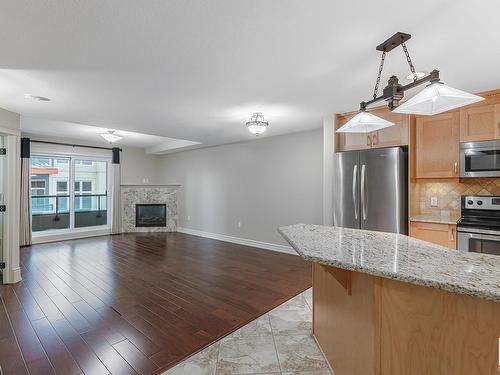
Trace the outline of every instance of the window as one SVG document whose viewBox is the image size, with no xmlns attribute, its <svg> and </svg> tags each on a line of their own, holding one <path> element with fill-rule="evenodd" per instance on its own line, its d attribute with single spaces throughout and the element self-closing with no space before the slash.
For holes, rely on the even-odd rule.
<svg viewBox="0 0 500 375">
<path fill-rule="evenodd" d="M 32 179 L 31 184 L 31 189 L 32 195 L 37 196 L 41 196 L 46 195 L 46 191 L 45 193 L 46 187 L 46 181 L 44 180 Z"/>
<path fill-rule="evenodd" d="M 105 226 L 108 222 L 107 202 L 108 181 L 107 166 L 109 160 L 85 159 L 57 156 L 52 157 L 34 155 L 31 160 L 32 168 L 32 180 L 31 184 L 32 198 L 32 227 L 33 232 L 58 229 L 71 230 L 78 228 L 100 226 Z"/>
<path fill-rule="evenodd" d="M 94 164 L 95 163 L 91 160 L 75 160 L 75 165 L 88 166 L 93 166 Z"/>
<path fill-rule="evenodd" d="M 89 195 L 93 193 L 92 185 L 92 181 L 75 181 L 74 187 L 75 199 L 75 210 L 92 210 L 93 197 L 81 197 L 84 195 Z"/>
<path fill-rule="evenodd" d="M 56 181 L 56 193 L 59 195 L 68 193 L 68 182 L 66 181 Z"/>
</svg>

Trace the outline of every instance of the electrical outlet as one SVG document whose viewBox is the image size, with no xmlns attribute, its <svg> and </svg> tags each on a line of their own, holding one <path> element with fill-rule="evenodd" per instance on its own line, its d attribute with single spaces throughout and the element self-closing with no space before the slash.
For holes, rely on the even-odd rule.
<svg viewBox="0 0 500 375">
<path fill-rule="evenodd" d="M 237 225 L 238 225 L 238 228 L 241 228 L 242 226 L 242 222 L 239 221 Z"/>
<path fill-rule="evenodd" d="M 437 207 L 438 205 L 438 198 L 436 197 L 431 197 L 431 207 Z"/>
<path fill-rule="evenodd" d="M 143 178 L 142 181 L 144 183 L 149 183 L 149 178 Z"/>
<path fill-rule="evenodd" d="M 187 218 L 188 221 L 190 221 L 190 215 L 188 215 Z"/>
</svg>

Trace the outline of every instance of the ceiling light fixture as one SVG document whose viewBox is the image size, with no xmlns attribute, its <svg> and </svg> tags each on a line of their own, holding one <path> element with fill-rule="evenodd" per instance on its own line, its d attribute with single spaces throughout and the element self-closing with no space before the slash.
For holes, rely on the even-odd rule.
<svg viewBox="0 0 500 375">
<path fill-rule="evenodd" d="M 368 106 L 383 100 L 387 102 L 390 110 L 396 113 L 400 113 L 424 115 L 433 115 L 484 100 L 482 97 L 447 86 L 440 82 L 439 71 L 434 70 L 427 74 L 416 72 L 407 48 L 405 42 L 411 38 L 410 34 L 398 32 L 378 46 L 375 50 L 382 51 L 382 55 L 372 100 L 360 102 L 360 112 L 335 132 L 347 132 L 368 133 L 395 124 L 372 115 L 368 116 L 366 110 Z M 389 78 L 388 84 L 383 90 L 382 95 L 378 96 L 378 88 L 385 60 L 386 53 L 401 45 L 409 65 L 413 82 L 403 86 L 399 82 L 398 77 L 394 75 Z M 405 92 L 427 82 L 431 82 L 423 90 L 407 101 L 400 104 Z"/>
<path fill-rule="evenodd" d="M 111 144 L 120 140 L 124 138 L 123 137 L 116 135 L 114 130 L 109 130 L 105 133 L 101 133 L 100 136 L 105 139 L 105 140 Z"/>
<path fill-rule="evenodd" d="M 46 97 L 40 96 L 29 94 L 24 94 L 25 99 L 28 99 L 36 101 L 51 101 L 51 99 Z"/>
<path fill-rule="evenodd" d="M 263 114 L 259 112 L 255 112 L 251 117 L 250 121 L 245 123 L 250 133 L 254 134 L 257 136 L 263 133 L 268 129 L 269 123 L 264 120 L 264 118 Z"/>
</svg>

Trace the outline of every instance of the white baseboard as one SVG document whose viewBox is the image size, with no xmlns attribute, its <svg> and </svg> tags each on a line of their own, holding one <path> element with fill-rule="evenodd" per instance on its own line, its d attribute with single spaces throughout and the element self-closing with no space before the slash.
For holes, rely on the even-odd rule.
<svg viewBox="0 0 500 375">
<path fill-rule="evenodd" d="M 202 231 L 189 228 L 177 227 L 177 232 L 213 239 L 243 245 L 279 252 L 295 255 L 298 255 L 291 246 L 269 243 L 260 241 L 237 237 L 222 234 L 207 232 Z"/>
<path fill-rule="evenodd" d="M 71 232 L 59 233 L 55 233 L 53 232 L 49 234 L 38 234 L 32 237 L 32 243 L 37 244 L 51 242 L 67 240 L 85 238 L 106 235 L 110 235 L 110 229 L 99 229 L 97 230 L 75 231 Z"/>
<path fill-rule="evenodd" d="M 11 270 L 4 269 L 3 272 L 3 283 L 6 284 L 14 284 L 19 282 L 22 280 L 20 267 L 17 267 Z"/>
</svg>

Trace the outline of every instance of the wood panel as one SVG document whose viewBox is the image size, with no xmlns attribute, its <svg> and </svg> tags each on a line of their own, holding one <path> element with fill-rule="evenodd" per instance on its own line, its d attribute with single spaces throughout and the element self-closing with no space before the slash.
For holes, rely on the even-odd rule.
<svg viewBox="0 0 500 375">
<path fill-rule="evenodd" d="M 371 133 L 372 141 L 372 148 L 377 148 L 399 146 L 408 145 L 409 134 L 408 136 L 409 129 L 410 115 L 392 113 L 386 106 L 370 110 L 370 112 L 377 116 L 394 123 L 396 125 L 382 129 L 375 132 Z"/>
<path fill-rule="evenodd" d="M 177 233 L 159 233 L 155 234 L 131 234 L 100 237 L 38 245 L 21 249 L 22 282 L 14 285 L 0 285 L 0 366 L 5 374 L 89 374 L 122 373 L 139 374 L 159 373 L 308 288 L 311 284 L 311 265 L 296 256 Z"/>
<path fill-rule="evenodd" d="M 416 238 L 429 242 L 453 249 L 457 249 L 456 240 L 456 225 L 450 224 L 431 223 L 423 222 L 410 222 L 410 236 Z"/>
<path fill-rule="evenodd" d="M 462 142 L 491 140 L 496 139 L 500 139 L 500 104 L 486 104 L 488 105 L 464 107 L 460 111 L 460 141 Z"/>
<path fill-rule="evenodd" d="M 352 296 L 347 295 L 344 288 L 323 265 L 313 264 L 313 320 L 314 334 L 336 375 L 468 375 L 472 374 L 491 375 L 498 374 L 500 326 L 500 303 L 393 280 L 371 276 L 363 273 L 351 272 Z"/>
<path fill-rule="evenodd" d="M 447 292 L 432 288 L 423 287 L 386 279 L 383 279 L 381 294 L 382 315 L 381 324 L 381 372 L 385 375 L 472 375 L 498 375 L 498 364 L 500 329 L 500 303 L 493 302 Z"/>
<path fill-rule="evenodd" d="M 368 110 L 375 115 L 395 123 L 393 126 L 369 133 L 335 133 L 337 149 L 337 151 L 343 151 L 360 150 L 370 148 L 378 148 L 387 147 L 408 145 L 408 133 L 409 129 L 410 115 L 392 113 L 387 107 L 380 107 Z M 354 116 L 358 112 L 342 114 L 337 115 L 336 130 L 342 126 Z"/>
<path fill-rule="evenodd" d="M 416 116 L 416 178 L 459 178 L 459 111 L 454 111 L 438 115 L 432 116 Z"/>
<path fill-rule="evenodd" d="M 371 147 L 371 136 L 366 134 L 360 133 L 336 133 L 333 135 L 337 138 L 336 147 L 336 151 L 345 151 L 358 150 L 365 149 Z M 337 115 L 336 128 L 337 129 L 344 125 L 347 122 L 356 114 L 354 112 L 349 114 L 341 115 Z"/>
<path fill-rule="evenodd" d="M 313 326 L 314 334 L 336 375 L 374 375 L 378 365 L 375 359 L 375 344 L 378 340 L 378 332 L 376 328 L 378 324 L 378 310 L 377 299 L 373 297 L 377 292 L 377 279 L 362 273 L 351 272 L 350 280 L 351 290 L 351 295 L 347 294 L 344 287 L 336 279 L 333 272 L 328 272 L 329 268 L 318 264 L 314 264 L 313 281 Z"/>
</svg>

